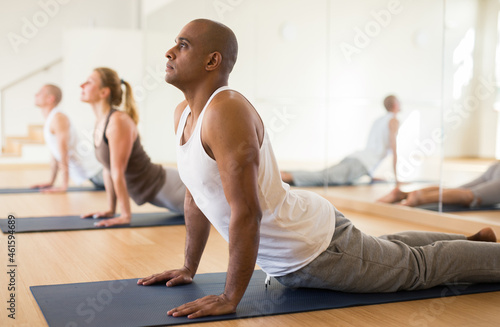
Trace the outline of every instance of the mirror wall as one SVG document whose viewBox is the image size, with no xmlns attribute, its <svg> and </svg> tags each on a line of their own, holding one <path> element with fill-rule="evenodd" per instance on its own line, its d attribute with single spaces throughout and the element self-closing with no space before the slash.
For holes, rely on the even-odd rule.
<svg viewBox="0 0 500 327">
<path fill-rule="evenodd" d="M 156 69 L 165 65 L 164 52 L 171 47 L 178 32 L 190 20 L 203 17 L 221 21 L 233 29 L 239 40 L 239 58 L 230 80 L 230 86 L 244 94 L 255 106 L 265 121 L 281 170 L 320 171 L 365 148 L 373 121 L 387 113 L 382 102 L 387 95 L 394 95 L 400 100 L 401 111 L 397 116 L 400 126 L 397 140 L 398 176 L 402 189 L 409 190 L 427 185 L 454 187 L 477 175 L 495 159 L 497 145 L 498 113 L 494 110 L 497 91 L 495 79 L 498 15 L 498 1 L 456 0 L 452 1 L 366 0 L 276 1 L 210 0 L 177 1 L 173 0 L 146 14 L 144 21 L 145 67 Z M 156 161 L 175 162 L 175 150 L 172 130 L 163 127 L 173 125 L 172 111 L 182 98 L 182 93 L 169 85 L 149 92 L 142 109 L 142 118 L 149 125 L 141 131 L 149 152 L 155 154 Z M 393 157 L 389 154 L 371 173 L 381 182 L 380 191 L 375 195 L 356 191 L 353 195 L 370 201 L 394 187 Z M 350 194 L 347 188 L 328 188 L 328 192 Z M 370 182 L 370 178 L 362 177 L 354 182 L 362 185 Z M 328 177 L 324 174 L 321 184 L 329 184 Z M 475 160 L 459 160 L 455 158 L 484 158 Z"/>
</svg>

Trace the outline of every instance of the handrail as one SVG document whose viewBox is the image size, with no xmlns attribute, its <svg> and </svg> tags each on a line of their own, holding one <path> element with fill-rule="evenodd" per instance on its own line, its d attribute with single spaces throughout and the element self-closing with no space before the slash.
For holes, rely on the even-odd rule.
<svg viewBox="0 0 500 327">
<path fill-rule="evenodd" d="M 4 92 L 8 89 L 32 77 L 41 72 L 48 70 L 59 63 L 63 62 L 63 58 L 61 57 L 57 59 L 47 64 L 46 64 L 39 68 L 32 71 L 31 72 L 20 77 L 6 85 L 2 86 L 0 89 L 0 154 L 3 153 L 4 148 L 5 144 L 5 114 L 4 110 L 5 102 Z"/>
<path fill-rule="evenodd" d="M 41 72 L 45 71 L 51 68 L 57 64 L 64 62 L 62 57 L 59 58 L 39 68 L 34 70 L 31 72 L 27 74 L 0 88 L 0 92 L 2 92 L 9 88 L 10 88 Z"/>
</svg>

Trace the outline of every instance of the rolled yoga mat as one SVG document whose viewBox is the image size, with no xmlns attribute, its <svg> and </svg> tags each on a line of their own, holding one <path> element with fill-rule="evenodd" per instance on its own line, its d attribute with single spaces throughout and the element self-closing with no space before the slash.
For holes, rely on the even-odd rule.
<svg viewBox="0 0 500 327">
<path fill-rule="evenodd" d="M 0 190 L 0 194 L 12 194 L 31 193 L 39 193 L 44 189 L 23 188 L 1 188 Z M 96 188 L 92 186 L 85 186 L 81 187 L 69 187 L 66 192 L 76 192 L 95 191 L 103 191 L 106 189 L 102 188 Z"/>
<path fill-rule="evenodd" d="M 0 219 L 0 228 L 3 233 L 15 232 L 16 233 L 33 232 L 56 231 L 83 230 L 117 228 L 144 227 L 157 226 L 180 225 L 185 224 L 183 215 L 166 211 L 165 212 L 147 213 L 136 213 L 132 214 L 131 223 L 126 225 L 120 225 L 108 227 L 97 227 L 93 224 L 104 219 L 80 218 L 80 216 L 64 216 L 38 217 L 7 219 Z"/>
<path fill-rule="evenodd" d="M 316 289 L 293 289 L 284 287 L 275 280 L 266 288 L 264 284 L 266 276 L 261 270 L 254 272 L 246 292 L 235 313 L 227 315 L 193 319 L 167 316 L 167 310 L 210 294 L 218 295 L 224 291 L 226 273 L 198 274 L 192 284 L 167 288 L 163 283 L 151 286 L 141 286 L 136 284 L 138 279 L 134 279 L 29 287 L 50 327 L 99 326 L 111 327 L 116 326 L 164 326 L 265 316 L 366 305 L 425 299 L 485 292 L 500 291 L 500 283 L 490 284 L 468 284 L 441 286 L 426 290 L 416 291 L 404 291 L 392 293 L 346 293 Z"/>
<path fill-rule="evenodd" d="M 500 204 L 487 206 L 469 207 L 460 205 L 444 204 L 442 207 L 442 212 L 454 212 L 477 211 L 485 211 L 500 210 Z M 433 203 L 429 204 L 426 204 L 415 207 L 417 208 L 434 211 L 439 211 L 439 207 L 438 203 Z"/>
</svg>

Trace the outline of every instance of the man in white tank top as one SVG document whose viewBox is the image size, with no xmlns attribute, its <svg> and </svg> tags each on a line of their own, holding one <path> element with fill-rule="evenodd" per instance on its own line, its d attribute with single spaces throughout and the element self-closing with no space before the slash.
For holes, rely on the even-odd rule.
<svg viewBox="0 0 500 327">
<path fill-rule="evenodd" d="M 184 92 L 185 100 L 175 109 L 175 120 L 179 174 L 186 187 L 185 209 L 186 239 L 184 267 L 167 271 L 137 280 L 138 285 L 165 283 L 169 287 L 193 282 L 212 224 L 229 243 L 229 259 L 224 294 L 207 296 L 168 311 L 168 315 L 192 318 L 233 313 L 246 290 L 256 264 L 270 276 L 289 287 L 311 287 L 354 292 L 387 292 L 428 288 L 448 281 L 489 282 L 500 281 L 500 246 L 492 229 L 486 228 L 471 236 L 425 232 L 409 232 L 381 237 L 372 237 L 361 232 L 328 201 L 317 194 L 309 191 L 291 190 L 288 184 L 282 182 L 269 139 L 259 115 L 248 100 L 239 93 L 228 88 L 228 78 L 237 57 L 237 42 L 234 34 L 227 26 L 200 18 L 183 27 L 176 40 L 176 45 L 167 52 L 166 81 Z"/>
<path fill-rule="evenodd" d="M 299 171 L 282 171 L 281 175 L 284 182 L 300 187 L 329 185 L 333 186 L 338 185 L 347 185 L 352 184 L 358 179 L 367 175 L 372 178 L 376 169 L 390 152 L 393 156 L 393 160 L 392 164 L 396 185 L 398 185 L 397 168 L 397 135 L 399 127 L 399 122 L 396 115 L 400 112 L 400 101 L 393 95 L 388 95 L 383 102 L 387 113 L 383 116 L 378 118 L 372 125 L 365 149 L 356 152 L 348 156 L 338 163 L 323 170 L 317 171 L 297 170 Z"/>
<path fill-rule="evenodd" d="M 51 177 L 48 183 L 37 184 L 32 186 L 32 188 L 37 188 L 45 192 L 65 192 L 68 188 L 70 176 L 75 184 L 79 184 L 88 179 L 93 183 L 96 188 L 104 188 L 102 173 L 102 166 L 98 163 L 93 151 L 90 153 L 81 153 L 78 150 L 79 138 L 68 117 L 57 108 L 62 98 L 62 93 L 60 88 L 51 84 L 47 84 L 40 89 L 35 96 L 35 105 L 39 107 L 45 120 L 44 129 L 44 136 L 45 142 L 51 153 L 52 158 L 51 163 Z M 57 187 L 53 186 L 59 172 L 61 173 L 62 179 L 61 185 Z"/>
</svg>

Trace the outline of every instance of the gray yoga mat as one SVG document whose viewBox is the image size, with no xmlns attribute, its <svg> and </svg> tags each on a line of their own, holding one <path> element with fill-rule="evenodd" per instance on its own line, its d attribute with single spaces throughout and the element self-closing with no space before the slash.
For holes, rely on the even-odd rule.
<svg viewBox="0 0 500 327">
<path fill-rule="evenodd" d="M 101 326 L 109 327 L 118 326 L 163 326 L 264 316 L 377 304 L 451 296 L 484 292 L 500 291 L 500 283 L 490 284 L 466 284 L 442 286 L 420 291 L 385 293 L 346 293 L 315 289 L 293 289 L 284 287 L 275 280 L 265 289 L 264 282 L 266 275 L 261 271 L 255 271 L 245 294 L 235 314 L 194 319 L 183 317 L 172 317 L 167 315 L 168 310 L 201 297 L 212 294 L 221 294 L 224 288 L 226 273 L 201 274 L 196 276 L 192 284 L 166 288 L 164 284 L 149 286 L 136 285 L 137 279 L 41 286 L 32 286 L 30 289 L 50 327 Z"/>
<path fill-rule="evenodd" d="M 0 190 L 0 194 L 12 194 L 31 193 L 39 193 L 43 189 L 23 188 L 1 188 Z M 95 191 L 103 191 L 106 189 L 102 188 L 96 188 L 92 186 L 85 186 L 81 187 L 69 187 L 66 192 L 76 192 Z"/>
<path fill-rule="evenodd" d="M 442 212 L 453 212 L 476 211 L 485 211 L 500 210 L 500 204 L 488 206 L 470 207 L 458 205 L 444 204 L 442 207 Z M 434 211 L 439 211 L 439 207 L 438 203 L 430 203 L 432 204 L 428 204 L 417 206 L 417 208 Z"/>
<path fill-rule="evenodd" d="M 55 231 L 83 230 L 116 228 L 139 227 L 178 225 L 184 225 L 184 216 L 176 213 L 164 211 L 165 212 L 145 213 L 136 213 L 132 214 L 132 219 L 130 224 L 107 227 L 95 227 L 93 224 L 104 219 L 95 219 L 89 218 L 83 219 L 78 216 L 64 216 L 42 217 L 19 218 L 13 219 L 0 219 L 0 228 L 3 233 L 7 233 L 11 230 L 16 233 L 32 232 Z M 14 220 L 16 225 L 11 225 Z"/>
</svg>

